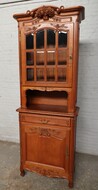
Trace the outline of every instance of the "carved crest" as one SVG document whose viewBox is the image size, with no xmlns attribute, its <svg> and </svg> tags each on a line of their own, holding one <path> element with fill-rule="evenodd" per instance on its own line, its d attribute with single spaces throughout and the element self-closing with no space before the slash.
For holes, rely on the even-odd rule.
<svg viewBox="0 0 98 190">
<path fill-rule="evenodd" d="M 32 18 L 36 18 L 36 17 L 40 19 L 47 20 L 50 18 L 54 17 L 55 13 L 56 15 L 60 14 L 62 8 L 63 10 L 64 8 L 62 5 L 60 8 L 49 6 L 44 6 L 37 9 L 31 11 L 29 10 L 25 13 L 29 16 L 32 16 Z"/>
</svg>

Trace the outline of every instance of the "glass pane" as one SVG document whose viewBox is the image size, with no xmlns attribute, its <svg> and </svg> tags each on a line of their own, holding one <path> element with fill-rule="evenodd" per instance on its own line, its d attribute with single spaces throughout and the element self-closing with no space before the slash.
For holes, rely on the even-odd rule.
<svg viewBox="0 0 98 190">
<path fill-rule="evenodd" d="M 44 51 L 37 51 L 36 56 L 36 64 L 39 65 L 44 65 Z"/>
<path fill-rule="evenodd" d="M 58 68 L 58 81 L 61 82 L 66 81 L 66 68 Z"/>
<path fill-rule="evenodd" d="M 36 34 L 36 47 L 37 49 L 44 48 L 44 30 L 40 31 L 39 30 Z"/>
<path fill-rule="evenodd" d="M 61 47 L 67 47 L 67 32 L 61 31 L 59 31 L 58 36 L 58 46 Z"/>
<path fill-rule="evenodd" d="M 66 65 L 67 63 L 67 59 L 66 61 L 67 55 L 67 54 L 65 50 L 59 50 L 58 53 L 58 65 Z"/>
<path fill-rule="evenodd" d="M 37 81 L 44 81 L 44 69 L 40 68 L 38 69 L 37 70 Z"/>
<path fill-rule="evenodd" d="M 48 51 L 47 54 L 47 65 L 55 65 L 55 51 Z"/>
<path fill-rule="evenodd" d="M 47 30 L 47 47 L 50 48 L 48 47 L 52 48 L 50 47 L 55 47 L 55 31 L 51 30 Z"/>
<path fill-rule="evenodd" d="M 53 68 L 47 68 L 47 81 L 55 81 L 55 69 Z"/>
<path fill-rule="evenodd" d="M 33 81 L 34 79 L 34 69 L 29 69 L 28 67 L 27 72 L 27 81 Z"/>
<path fill-rule="evenodd" d="M 29 52 L 27 53 L 26 54 L 26 64 L 29 65 L 34 65 L 34 53 L 33 52 Z"/>
<path fill-rule="evenodd" d="M 26 49 L 33 49 L 34 47 L 34 38 L 33 34 L 30 34 L 26 36 Z"/>
</svg>

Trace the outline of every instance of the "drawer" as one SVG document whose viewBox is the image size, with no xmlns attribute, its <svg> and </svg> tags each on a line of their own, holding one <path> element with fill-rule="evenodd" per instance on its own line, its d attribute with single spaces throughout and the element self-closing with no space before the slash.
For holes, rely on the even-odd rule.
<svg viewBox="0 0 98 190">
<path fill-rule="evenodd" d="M 48 116 L 39 115 L 29 114 L 20 113 L 20 121 L 23 122 L 35 123 L 42 124 L 56 125 L 61 126 L 70 126 L 70 118 L 64 117 L 66 118 L 62 117 Z"/>
</svg>

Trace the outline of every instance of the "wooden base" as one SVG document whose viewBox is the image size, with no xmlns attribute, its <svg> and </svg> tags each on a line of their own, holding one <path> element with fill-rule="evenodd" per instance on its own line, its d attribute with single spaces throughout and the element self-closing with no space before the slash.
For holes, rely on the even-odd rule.
<svg viewBox="0 0 98 190">
<path fill-rule="evenodd" d="M 73 180 L 69 181 L 68 186 L 70 187 L 68 188 L 73 188 L 73 181 L 71 181 Z M 25 170 L 21 170 L 20 173 L 20 174 L 23 178 L 25 175 Z"/>
</svg>

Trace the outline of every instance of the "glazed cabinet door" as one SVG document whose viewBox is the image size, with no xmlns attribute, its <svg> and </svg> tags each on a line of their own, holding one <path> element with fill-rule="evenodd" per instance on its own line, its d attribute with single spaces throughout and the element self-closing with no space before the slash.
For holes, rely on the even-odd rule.
<svg viewBox="0 0 98 190">
<path fill-rule="evenodd" d="M 41 173 L 41 174 L 53 177 L 62 177 L 66 178 L 67 175 L 68 177 L 69 165 L 69 152 L 70 132 L 70 128 L 62 127 L 50 126 L 46 125 L 42 125 L 26 123 L 22 123 L 20 127 L 21 137 L 22 141 L 21 142 L 21 152 L 22 168 Z"/>
<path fill-rule="evenodd" d="M 21 61 L 22 67 L 22 82 L 24 85 L 37 86 L 56 86 L 71 87 L 72 83 L 72 61 L 73 41 L 73 25 L 72 23 L 68 24 L 52 23 L 41 23 L 40 25 L 28 26 L 24 27 L 22 32 L 21 44 L 22 50 L 22 63 Z M 27 24 L 25 22 L 24 26 Z"/>
</svg>

